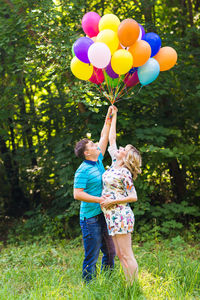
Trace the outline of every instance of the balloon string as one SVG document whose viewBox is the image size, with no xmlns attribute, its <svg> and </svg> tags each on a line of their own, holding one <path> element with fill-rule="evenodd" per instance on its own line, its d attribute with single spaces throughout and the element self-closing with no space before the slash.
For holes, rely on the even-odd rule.
<svg viewBox="0 0 200 300">
<path fill-rule="evenodd" d="M 106 93 L 105 89 L 104 89 L 102 84 L 100 82 L 100 87 L 99 89 L 97 84 L 96 87 L 99 91 L 101 95 L 102 94 L 107 100 L 109 100 L 110 103 L 112 104 L 108 96 L 104 93 Z"/>
<path fill-rule="evenodd" d="M 111 93 L 110 94 L 112 106 L 113 104 L 114 100 L 113 102 L 114 96 L 114 88 L 112 88 L 112 84 L 110 84 Z"/>
<path fill-rule="evenodd" d="M 124 90 L 126 86 L 126 84 L 125 82 L 123 87 L 117 96 L 116 99 L 117 100 L 120 96 Z"/>
<path fill-rule="evenodd" d="M 125 88 L 126 90 L 126 85 L 123 79 L 122 80 L 122 76 L 121 79 L 118 91 L 120 91 L 116 94 L 115 101 L 119 98 L 119 97 L 124 89 Z"/>
<path fill-rule="evenodd" d="M 121 81 L 120 75 L 119 75 L 116 88 L 114 97 L 113 102 L 114 104 L 116 100 L 116 96 L 118 95 L 119 88 L 121 83 L 120 81 Z"/>
<path fill-rule="evenodd" d="M 124 91 L 123 90 L 121 96 L 120 94 L 121 97 L 125 95 L 125 92 L 128 96 L 128 92 L 132 91 L 135 86 L 131 87 L 128 89 L 126 85 Z M 134 94 L 134 93 L 133 92 L 133 94 Z"/>
<path fill-rule="evenodd" d="M 106 72 L 104 68 L 103 71 L 105 80 L 108 90 L 109 90 L 107 79 L 105 74 Z"/>
<path fill-rule="evenodd" d="M 127 90 L 127 93 L 133 90 L 134 87 L 135 89 L 135 85 L 131 87 L 130 86 Z M 136 92 L 136 96 L 140 91 L 143 86 L 144 85 L 141 85 L 137 93 Z M 131 74 L 130 73 L 130 75 L 131 75 Z"/>
<path fill-rule="evenodd" d="M 121 95 L 118 95 L 122 97 L 126 92 L 128 95 L 128 91 L 129 92 L 134 89 L 132 88 L 135 88 L 135 85 L 131 87 L 128 88 L 126 85 L 126 83 L 122 91 Z M 129 73 L 127 77 L 127 84 L 129 80 L 132 75 L 132 74 Z M 124 91 L 125 88 L 125 93 Z"/>
<path fill-rule="evenodd" d="M 115 96 L 116 88 L 112 86 L 112 82 L 113 80 L 111 77 L 110 81 L 111 79 L 110 89 L 111 87 L 111 96 L 112 102 L 111 100 L 112 104 L 113 105 L 115 101 Z"/>
<path fill-rule="evenodd" d="M 102 93 L 105 98 L 112 104 L 112 103 L 108 94 L 107 93 L 107 92 L 103 87 L 101 84 L 102 90 L 105 92 Z"/>
<path fill-rule="evenodd" d="M 116 99 L 115 103 L 120 102 L 118 101 L 127 100 L 125 98 L 121 98 L 117 100 Z"/>
<path fill-rule="evenodd" d="M 100 90 L 98 87 L 97 83 L 96 86 L 97 84 L 97 88 L 99 91 L 101 95 L 102 93 L 103 97 L 104 95 L 106 99 L 109 100 L 109 101 L 112 105 L 112 103 L 110 99 L 106 94 L 106 91 L 103 86 L 101 82 L 99 82 L 100 86 Z M 97 79 L 97 74 L 95 69 L 94 68 L 94 72 L 96 76 Z M 105 71 L 106 70 L 103 70 L 103 74 Z M 105 75 L 104 73 L 104 76 L 106 79 Z M 102 88 L 102 92 L 101 90 Z M 98 82 L 98 79 L 97 80 Z"/>
<path fill-rule="evenodd" d="M 104 76 L 107 89 L 107 92 L 102 83 L 103 82 L 99 82 L 100 89 L 96 83 L 97 88 L 102 95 L 111 103 L 111 105 L 120 101 L 123 100 L 122 98 L 125 94 L 126 93 L 130 92 L 135 86 L 131 87 L 128 89 L 125 82 L 124 81 L 120 75 L 119 75 L 117 83 L 117 86 L 114 88 L 112 88 L 112 84 L 109 85 L 109 83 L 108 79 L 105 74 L 106 73 L 105 69 L 101 70 L 103 71 Z M 135 95 L 136 96 L 138 95 L 141 90 L 143 86 L 142 84 L 139 89 Z M 94 73 L 96 76 L 97 81 L 98 81 L 97 77 L 97 73 L 95 69 L 94 68 Z M 131 75 L 132 74 L 128 74 L 127 79 L 128 80 Z"/>
<path fill-rule="evenodd" d="M 121 90 L 116 99 L 117 99 L 124 94 L 124 89 L 126 93 L 127 92 L 127 88 L 126 83 L 124 80 L 122 81 L 123 83 Z M 128 78 L 132 75 L 130 74 L 128 74 Z M 125 79 L 126 77 L 127 75 L 125 75 Z"/>
<path fill-rule="evenodd" d="M 136 95 L 137 96 L 143 87 L 143 85 L 141 85 Z"/>
<path fill-rule="evenodd" d="M 108 81 L 107 80 L 105 72 L 106 73 L 105 69 L 104 68 L 103 71 L 104 74 L 105 80 L 107 86 L 108 92 L 109 97 L 110 95 L 110 99 L 112 97 L 111 94 L 112 93 L 109 87 Z M 108 100 L 112 103 L 110 104 L 113 104 L 111 99 Z"/>
<path fill-rule="evenodd" d="M 144 85 L 141 85 L 138 90 L 136 94 L 134 92 L 134 96 L 137 96 L 141 90 L 143 86 Z M 123 100 L 131 99 L 131 96 L 130 98 L 126 98 L 126 99 L 125 98 L 121 98 L 116 101 L 117 102 L 121 101 L 122 100 Z M 128 91 L 129 93 L 130 91 L 131 90 L 136 86 L 131 87 Z M 124 93 L 120 96 L 122 97 L 124 94 Z"/>
</svg>

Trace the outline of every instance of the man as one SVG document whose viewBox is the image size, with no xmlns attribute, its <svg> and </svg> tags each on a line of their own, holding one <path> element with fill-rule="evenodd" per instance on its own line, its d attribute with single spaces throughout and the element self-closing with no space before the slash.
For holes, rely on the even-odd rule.
<svg viewBox="0 0 200 300">
<path fill-rule="evenodd" d="M 83 264 L 82 276 L 88 283 L 96 273 L 96 264 L 99 255 L 100 249 L 103 253 L 101 269 L 106 268 L 113 268 L 114 266 L 115 248 L 111 236 L 108 235 L 106 223 L 100 205 L 105 199 L 101 197 L 102 189 L 102 175 L 105 170 L 102 162 L 107 146 L 111 120 L 112 107 L 109 107 L 105 122 L 101 134 L 99 143 L 97 144 L 88 139 L 83 139 L 77 143 L 74 150 L 77 157 L 84 159 L 84 160 L 75 173 L 74 186 L 74 198 L 81 201 L 80 214 L 80 223 L 83 236 L 83 240 L 85 253 Z"/>
</svg>

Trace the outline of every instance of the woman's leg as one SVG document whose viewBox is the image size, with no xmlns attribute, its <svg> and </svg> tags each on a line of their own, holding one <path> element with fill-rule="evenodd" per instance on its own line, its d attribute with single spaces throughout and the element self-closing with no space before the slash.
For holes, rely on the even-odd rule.
<svg viewBox="0 0 200 300">
<path fill-rule="evenodd" d="M 113 236 L 112 237 L 115 248 L 116 254 L 118 257 L 122 266 L 123 270 L 125 274 L 125 277 L 127 280 L 128 276 L 128 272 L 127 274 L 128 270 L 128 265 L 127 267 L 126 263 L 122 258 L 120 251 L 120 247 L 118 246 L 118 242 L 116 236 L 117 235 Z"/>
<path fill-rule="evenodd" d="M 133 253 L 132 249 L 131 240 L 131 233 L 127 233 L 129 234 L 116 234 L 113 238 L 114 246 L 115 244 L 116 253 L 119 258 L 123 268 L 125 274 L 126 280 L 130 282 L 131 283 L 133 283 L 134 279 L 137 278 L 138 274 L 138 265 Z"/>
</svg>

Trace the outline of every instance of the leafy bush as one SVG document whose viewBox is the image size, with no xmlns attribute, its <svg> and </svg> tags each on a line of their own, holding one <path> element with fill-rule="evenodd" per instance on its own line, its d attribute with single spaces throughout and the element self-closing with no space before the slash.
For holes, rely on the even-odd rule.
<svg viewBox="0 0 200 300">
<path fill-rule="evenodd" d="M 52 217 L 45 213 L 41 213 L 39 210 L 35 211 L 26 213 L 30 218 L 24 218 L 20 221 L 16 220 L 12 226 L 8 234 L 8 243 L 23 243 L 26 241 L 32 242 L 37 241 L 60 240 L 65 239 L 74 238 L 80 235 L 80 229 L 77 225 L 78 221 L 78 216 L 76 219 L 74 216 L 71 218 L 65 214 Z"/>
</svg>

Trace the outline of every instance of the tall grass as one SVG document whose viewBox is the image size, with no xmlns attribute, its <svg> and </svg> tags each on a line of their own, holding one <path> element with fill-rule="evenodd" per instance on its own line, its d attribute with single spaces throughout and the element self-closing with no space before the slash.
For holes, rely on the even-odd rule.
<svg viewBox="0 0 200 300">
<path fill-rule="evenodd" d="M 133 249 L 139 265 L 139 280 L 131 287 L 127 286 L 118 259 L 116 259 L 116 266 L 114 271 L 110 274 L 105 272 L 100 274 L 100 258 L 97 266 L 98 270 L 98 274 L 97 278 L 87 285 L 82 281 L 81 274 L 82 263 L 84 254 L 81 239 L 80 237 L 72 241 L 61 241 L 44 243 L 26 243 L 19 245 L 9 245 L 6 247 L 2 247 L 0 259 L 0 300 L 21 299 L 86 299 L 138 299 L 200 299 L 200 266 L 199 262 L 200 256 L 198 245 L 188 245 L 180 236 L 171 240 L 146 242 L 141 245 L 133 244 Z"/>
</svg>

